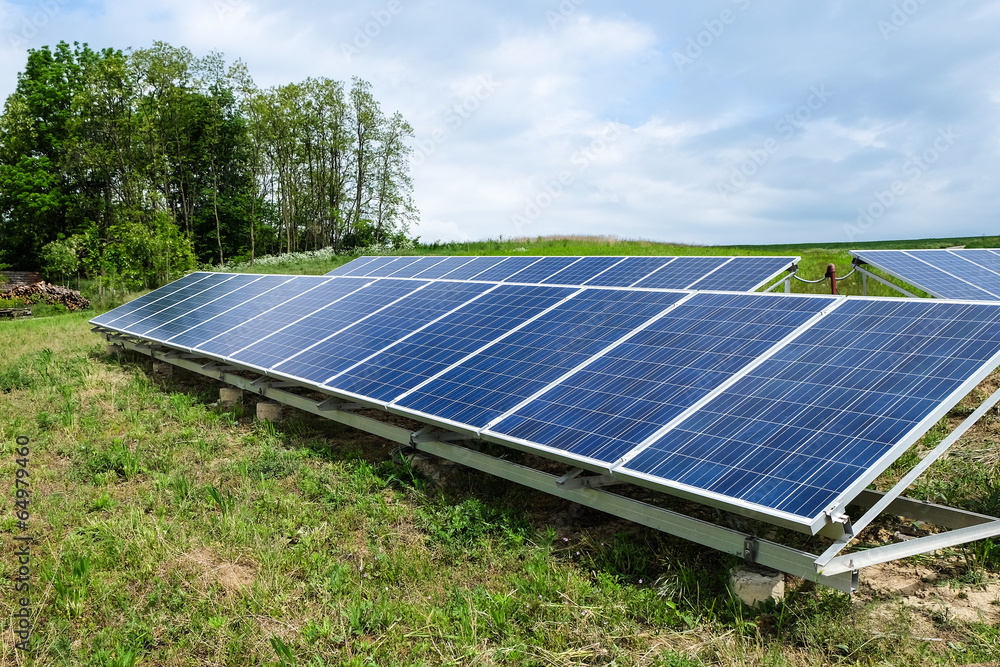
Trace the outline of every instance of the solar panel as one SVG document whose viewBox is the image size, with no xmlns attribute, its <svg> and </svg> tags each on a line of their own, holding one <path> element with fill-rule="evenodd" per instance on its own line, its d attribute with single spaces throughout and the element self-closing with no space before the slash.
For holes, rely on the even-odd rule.
<svg viewBox="0 0 1000 667">
<path fill-rule="evenodd" d="M 566 455 L 609 466 L 670 421 L 833 302 L 833 298 L 801 296 L 710 294 L 700 293 L 691 297 L 637 334 L 490 427 L 491 433 L 560 451 Z"/>
<path fill-rule="evenodd" d="M 422 331 L 357 365 L 328 381 L 325 386 L 380 402 L 388 403 L 487 344 L 499 339 L 572 294 L 574 289 L 561 287 L 501 285 L 483 296 L 427 327 Z"/>
<path fill-rule="evenodd" d="M 886 299 L 845 299 L 838 307 L 670 430 L 639 446 L 638 453 L 616 472 L 646 482 L 694 491 L 702 498 L 724 498 L 729 505 L 756 509 L 803 524 L 816 526 L 827 508 L 853 498 L 993 369 L 1000 360 L 1000 306 Z"/>
<path fill-rule="evenodd" d="M 400 340 L 421 330 L 423 326 L 480 296 L 493 286 L 482 283 L 455 283 L 443 282 L 430 285 L 423 289 L 410 293 L 409 297 L 388 306 L 375 316 L 358 322 L 341 331 L 338 335 L 328 339 L 275 366 L 274 371 L 320 384 L 342 371 Z"/>
<path fill-rule="evenodd" d="M 592 258 L 451 258 L 368 258 L 336 277 L 194 274 L 92 320 L 97 325 L 286 377 L 345 399 L 353 399 L 596 470 L 611 471 L 616 477 L 811 532 L 821 527 L 829 510 L 853 498 L 1000 362 L 1000 304 L 621 288 L 499 283 L 505 279 L 558 280 L 559 274 L 668 285 L 689 264 L 688 278 L 703 284 L 742 274 L 747 264 L 730 260 L 700 278 L 692 268 L 703 258 Z M 987 272 L 991 256 L 978 251 L 960 260 Z M 471 278 L 489 272 L 494 282 L 447 279 L 458 272 Z M 350 277 L 368 271 L 404 275 L 397 278 Z M 771 271 L 781 258 L 757 258 Z M 416 278 L 428 274 L 446 276 L 432 281 Z"/>
<path fill-rule="evenodd" d="M 727 257 L 694 256 L 690 257 L 678 257 L 672 262 L 663 266 L 635 283 L 634 286 L 648 288 L 683 289 L 705 276 L 717 271 L 732 258 Z"/>
<path fill-rule="evenodd" d="M 583 285 L 586 281 L 591 280 L 622 261 L 624 257 L 606 256 L 595 256 L 591 257 L 583 257 L 578 261 L 562 269 L 541 282 L 546 284 Z"/>
<path fill-rule="evenodd" d="M 709 273 L 702 278 L 686 286 L 687 289 L 700 290 L 741 291 L 751 292 L 763 286 L 778 274 L 789 269 L 794 262 L 789 257 L 734 257 L 718 269 Z"/>
<path fill-rule="evenodd" d="M 610 344 L 623 338 L 684 297 L 685 293 L 627 291 L 590 289 L 576 295 L 552 309 L 517 332 L 451 369 L 433 381 L 408 395 L 396 405 L 476 428 L 483 428 L 491 421 L 586 361 Z"/>
<path fill-rule="evenodd" d="M 988 250 L 853 250 L 851 255 L 932 295 L 941 298 L 1000 301 L 1000 264 L 991 257 L 995 254 Z"/>
<path fill-rule="evenodd" d="M 312 346 L 325 340 L 339 331 L 377 312 L 388 305 L 429 284 L 425 282 L 387 279 L 373 281 L 339 298 L 334 302 L 275 332 L 249 346 L 230 355 L 231 359 L 264 369 L 270 369 L 284 361 L 303 353 Z"/>
<path fill-rule="evenodd" d="M 653 272 L 676 259 L 672 257 L 627 257 L 621 262 L 617 264 L 584 283 L 585 285 L 596 286 L 627 287 L 641 280 Z"/>
</svg>

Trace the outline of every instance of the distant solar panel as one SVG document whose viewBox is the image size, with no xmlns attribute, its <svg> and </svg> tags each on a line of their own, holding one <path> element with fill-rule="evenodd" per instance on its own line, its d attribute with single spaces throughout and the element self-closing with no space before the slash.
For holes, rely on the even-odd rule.
<svg viewBox="0 0 1000 667">
<path fill-rule="evenodd" d="M 792 257 L 765 257 L 683 256 L 679 257 L 549 256 L 545 257 L 516 256 L 512 257 L 378 257 L 362 257 L 328 273 L 332 276 L 382 277 L 481 281 L 579 286 L 640 287 L 659 289 L 693 289 L 727 291 L 754 291 L 782 272 L 790 270 L 799 258 Z"/>
<path fill-rule="evenodd" d="M 957 250 L 853 250 L 850 254 L 865 263 L 880 269 L 934 296 L 941 298 L 1000 301 L 1000 253 L 985 249 Z"/>
</svg>

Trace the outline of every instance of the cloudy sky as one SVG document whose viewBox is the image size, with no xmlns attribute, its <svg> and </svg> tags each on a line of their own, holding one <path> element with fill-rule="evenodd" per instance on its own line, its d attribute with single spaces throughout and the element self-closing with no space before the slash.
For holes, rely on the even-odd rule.
<svg viewBox="0 0 1000 667">
<path fill-rule="evenodd" d="M 353 75 L 368 79 L 385 111 L 399 110 L 415 129 L 413 172 L 421 223 L 413 231 L 425 241 L 569 234 L 593 234 L 702 244 L 866 241 L 884 239 L 1000 234 L 1000 3 L 969 0 L 845 0 L 838 2 L 775 0 L 648 1 L 522 0 L 486 4 L 448 0 L 379 0 L 327 3 L 310 0 L 26 0 L 0 0 L 0 95 L 12 92 L 28 48 L 76 40 L 95 47 L 142 48 L 159 39 L 202 55 L 213 49 L 246 62 L 259 85 L 266 86 L 322 76 L 348 81 Z"/>
</svg>

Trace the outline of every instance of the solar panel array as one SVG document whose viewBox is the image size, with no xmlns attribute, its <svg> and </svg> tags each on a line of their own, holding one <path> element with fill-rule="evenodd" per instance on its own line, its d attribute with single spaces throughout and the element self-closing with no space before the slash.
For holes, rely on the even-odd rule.
<svg viewBox="0 0 1000 667">
<path fill-rule="evenodd" d="M 336 276 L 456 280 L 600 287 L 641 287 L 667 289 L 754 291 L 794 265 L 798 257 L 658 256 L 653 257 L 557 256 L 403 257 L 361 257 L 327 274 Z"/>
<path fill-rule="evenodd" d="M 271 276 L 195 273 L 91 320 L 100 327 L 281 378 L 330 394 L 663 490 L 809 532 L 820 530 L 831 506 L 847 503 L 1000 362 L 1000 304 L 803 295 L 678 291 L 660 289 L 446 279 L 455 271 L 472 278 L 485 272 L 501 281 L 503 258 L 442 258 L 434 265 L 409 258 L 387 277 L 357 276 L 361 271 L 387 272 L 395 259 L 380 256 L 334 276 Z M 533 258 L 516 257 L 508 275 L 547 280 L 578 265 L 565 259 L 532 272 Z M 626 262 L 590 262 L 583 274 L 606 275 L 621 281 Z M 644 282 L 656 274 L 650 269 L 631 282 Z"/>
<path fill-rule="evenodd" d="M 996 301 L 1000 300 L 1000 251 L 987 249 L 955 249 L 948 250 L 851 250 L 851 255 L 939 298 Z"/>
</svg>

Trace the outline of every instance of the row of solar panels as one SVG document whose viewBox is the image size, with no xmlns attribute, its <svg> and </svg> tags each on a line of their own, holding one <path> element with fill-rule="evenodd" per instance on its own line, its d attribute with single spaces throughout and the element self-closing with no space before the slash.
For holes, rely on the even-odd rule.
<svg viewBox="0 0 1000 667">
<path fill-rule="evenodd" d="M 1000 251 L 985 249 L 953 249 L 949 250 L 870 250 L 850 251 L 856 260 L 882 270 L 938 298 L 962 299 L 996 301 L 1000 300 Z"/>
<path fill-rule="evenodd" d="M 504 256 L 404 257 L 380 256 L 359 258 L 327 274 L 354 277 L 383 277 L 564 285 L 736 291 L 754 291 L 782 272 L 792 269 L 799 257 L 658 256 L 654 257 L 630 256 Z"/>
<path fill-rule="evenodd" d="M 95 325 L 315 387 L 325 392 L 523 449 L 808 532 L 820 530 L 830 509 L 853 498 L 1000 362 L 1000 304 L 792 295 L 696 292 L 401 278 L 274 276 L 195 273 L 92 320 Z"/>
</svg>

